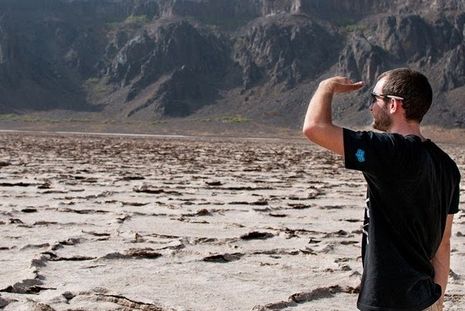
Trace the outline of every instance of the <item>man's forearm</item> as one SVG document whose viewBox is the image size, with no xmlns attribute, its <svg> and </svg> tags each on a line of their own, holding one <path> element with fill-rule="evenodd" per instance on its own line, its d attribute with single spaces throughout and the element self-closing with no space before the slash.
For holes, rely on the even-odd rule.
<svg viewBox="0 0 465 311">
<path fill-rule="evenodd" d="M 350 79 L 343 77 L 334 77 L 322 81 L 316 91 L 309 104 L 306 115 L 303 128 L 303 132 L 308 139 L 317 144 L 338 154 L 344 155 L 343 136 L 342 128 L 341 128 L 332 124 L 332 114 L 331 103 L 333 98 L 333 94 L 338 93 L 348 93 L 359 89 L 364 86 L 362 82 L 353 83 Z"/>
<path fill-rule="evenodd" d="M 432 260 L 433 265 L 435 273 L 434 282 L 440 285 L 442 290 L 442 294 L 440 300 L 440 305 L 442 305 L 444 300 L 444 295 L 446 290 L 448 279 L 450 268 L 450 243 L 445 245 L 441 245 L 440 249 L 437 252 L 435 256 Z"/>
<path fill-rule="evenodd" d="M 304 125 L 304 130 L 315 126 L 319 126 L 332 125 L 332 113 L 331 104 L 333 97 L 333 93 L 329 87 L 323 81 L 318 87 L 309 104 L 306 115 Z"/>
<path fill-rule="evenodd" d="M 316 91 L 309 104 L 304 124 L 303 131 L 306 137 L 313 142 L 325 148 L 335 152 L 338 154 L 342 155 L 344 151 L 343 146 L 342 129 L 332 124 L 332 112 L 331 105 L 333 97 L 333 92 L 330 87 L 323 81 Z"/>
<path fill-rule="evenodd" d="M 442 294 L 440 300 L 441 308 L 444 300 L 444 296 L 446 289 L 450 267 L 450 252 L 451 246 L 450 239 L 452 231 L 453 218 L 453 214 L 449 214 L 447 218 L 446 224 L 441 242 L 437 251 L 435 255 L 432 259 L 432 264 L 434 268 L 435 273 L 434 282 L 440 285 L 442 290 Z"/>
</svg>

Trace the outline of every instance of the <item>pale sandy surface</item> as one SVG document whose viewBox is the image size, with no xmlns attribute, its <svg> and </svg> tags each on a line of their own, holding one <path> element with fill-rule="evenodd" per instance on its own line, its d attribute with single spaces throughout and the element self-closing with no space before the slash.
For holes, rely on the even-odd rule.
<svg viewBox="0 0 465 311">
<path fill-rule="evenodd" d="M 360 246 L 365 187 L 361 174 L 343 169 L 341 158 L 311 146 L 302 140 L 260 140 L 135 137 L 116 137 L 3 133 L 0 137 L 0 303 L 7 310 L 342 310 L 354 310 L 361 270 Z M 456 215 L 453 233 L 452 270 L 445 310 L 465 310 L 465 194 L 462 188 L 461 211 Z M 465 171 L 464 145 L 443 145 L 459 164 L 463 176 Z"/>
</svg>

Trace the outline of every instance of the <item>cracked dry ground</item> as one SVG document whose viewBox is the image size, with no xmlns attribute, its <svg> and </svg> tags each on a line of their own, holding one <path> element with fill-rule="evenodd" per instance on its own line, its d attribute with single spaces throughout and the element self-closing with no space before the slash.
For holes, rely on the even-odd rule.
<svg viewBox="0 0 465 311">
<path fill-rule="evenodd" d="M 40 135 L 7 133 L 1 134 L 0 163 L 0 308 L 7 310 L 308 310 L 354 310 L 361 270 L 360 245 L 365 186 L 360 173 L 344 170 L 340 158 L 309 145 L 304 140 L 176 139 L 170 138 Z M 446 304 L 447 310 L 465 310 L 465 213 L 461 211 L 455 218 L 450 280 Z M 464 176 L 465 160 L 462 146 L 446 145 L 445 149 L 457 160 Z M 465 197 L 462 189 L 462 209 Z"/>
</svg>

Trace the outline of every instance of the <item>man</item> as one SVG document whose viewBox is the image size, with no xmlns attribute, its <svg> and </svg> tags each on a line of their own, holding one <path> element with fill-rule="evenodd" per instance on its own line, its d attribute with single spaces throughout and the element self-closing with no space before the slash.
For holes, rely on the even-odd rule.
<svg viewBox="0 0 465 311">
<path fill-rule="evenodd" d="M 420 73 L 406 68 L 385 72 L 379 77 L 371 95 L 370 109 L 374 119 L 373 127 L 385 133 L 357 132 L 332 124 L 331 103 L 334 94 L 352 92 L 364 86 L 362 82 L 354 83 L 345 77 L 333 77 L 321 82 L 310 102 L 306 116 L 303 131 L 309 140 L 344 157 L 346 168 L 362 171 L 368 186 L 362 244 L 363 274 L 357 306 L 362 311 L 373 310 L 442 310 L 443 301 L 449 273 L 451 228 L 454 214 L 458 212 L 460 174 L 455 163 L 435 144 L 421 135 L 420 123 L 432 103 L 432 89 L 426 77 Z"/>
</svg>

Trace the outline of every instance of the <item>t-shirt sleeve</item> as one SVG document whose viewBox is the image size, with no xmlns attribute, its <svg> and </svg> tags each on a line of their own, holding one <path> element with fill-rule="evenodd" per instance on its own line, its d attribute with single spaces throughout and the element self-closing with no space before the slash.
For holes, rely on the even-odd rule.
<svg viewBox="0 0 465 311">
<path fill-rule="evenodd" d="M 395 164 L 398 159 L 399 151 L 396 141 L 392 135 L 372 132 L 370 131 L 353 131 L 345 128 L 343 129 L 344 151 L 344 160 L 346 168 L 371 173 L 381 174 L 384 172 L 392 173 L 392 169 L 395 168 Z"/>
<path fill-rule="evenodd" d="M 459 209 L 460 195 L 460 174 L 458 171 L 455 186 L 453 191 L 451 204 L 449 208 L 449 214 L 454 214 L 458 213 Z"/>
</svg>

